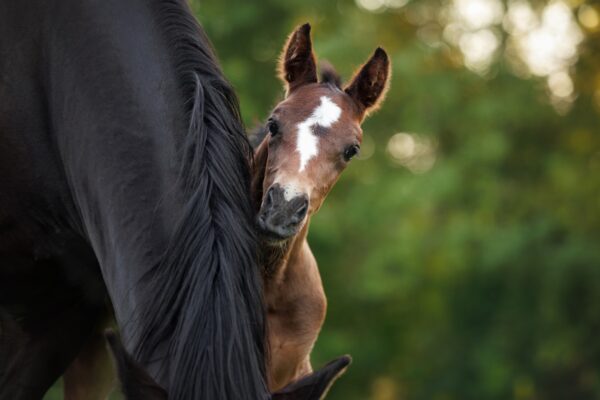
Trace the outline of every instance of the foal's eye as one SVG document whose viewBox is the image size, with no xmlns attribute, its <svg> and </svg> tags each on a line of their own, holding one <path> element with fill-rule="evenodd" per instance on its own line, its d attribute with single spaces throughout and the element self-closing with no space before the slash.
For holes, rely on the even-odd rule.
<svg viewBox="0 0 600 400">
<path fill-rule="evenodd" d="M 270 134 L 273 136 L 277 135 L 279 132 L 279 127 L 278 122 L 271 118 L 267 121 L 267 128 Z"/>
<path fill-rule="evenodd" d="M 357 145 L 351 145 L 347 147 L 344 152 L 344 159 L 347 161 L 351 160 L 351 159 L 359 153 L 360 147 Z"/>
</svg>

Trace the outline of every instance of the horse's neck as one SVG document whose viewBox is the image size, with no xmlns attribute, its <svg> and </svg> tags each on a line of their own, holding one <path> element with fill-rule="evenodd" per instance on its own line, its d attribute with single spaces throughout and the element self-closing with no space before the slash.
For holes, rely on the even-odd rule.
<svg viewBox="0 0 600 400">
<path fill-rule="evenodd" d="M 246 157 L 236 102 L 212 57 L 210 47 L 182 1 L 112 0 L 99 1 L 55 0 L 50 16 L 40 26 L 47 30 L 40 42 L 49 45 L 40 68 L 46 67 L 46 93 L 52 138 L 81 223 L 81 233 L 91 245 L 97 257 L 125 343 L 162 386 L 169 388 L 169 398 L 192 398 L 191 393 L 202 393 L 204 398 L 240 398 L 239 392 L 250 398 L 266 398 L 262 361 L 262 314 L 256 270 L 254 238 L 248 227 L 250 223 Z M 230 296 L 233 287 L 239 290 L 240 296 Z M 210 363 L 204 355 L 210 350 Z"/>
<path fill-rule="evenodd" d="M 48 36 L 60 45 L 48 52 L 48 100 L 56 145 L 80 220 L 82 234 L 90 243 L 97 257 L 124 341 L 129 348 L 136 348 L 141 334 L 133 322 L 144 308 L 144 285 L 139 283 L 150 268 L 160 263 L 183 207 L 181 191 L 175 188 L 176 172 L 172 165 L 176 152 L 176 137 L 186 132 L 183 103 L 174 69 L 164 56 L 169 50 L 160 30 L 146 22 L 155 19 L 146 1 L 128 1 L 86 2 L 70 1 L 58 2 Z"/>
<path fill-rule="evenodd" d="M 50 114 L 58 152 L 82 222 L 83 234 L 88 237 L 99 259 L 111 298 L 122 300 L 114 307 L 121 326 L 131 319 L 136 305 L 133 285 L 147 269 L 157 262 L 165 248 L 176 220 L 181 200 L 172 184 L 176 176 L 172 165 L 176 152 L 176 136 L 185 132 L 184 108 L 174 68 L 164 56 L 169 50 L 160 29 L 147 22 L 156 19 L 147 2 L 135 0 L 98 2 L 58 1 L 47 36 L 52 39 L 48 53 L 48 102 L 51 106 Z M 124 329 L 126 343 L 128 330 Z"/>
</svg>

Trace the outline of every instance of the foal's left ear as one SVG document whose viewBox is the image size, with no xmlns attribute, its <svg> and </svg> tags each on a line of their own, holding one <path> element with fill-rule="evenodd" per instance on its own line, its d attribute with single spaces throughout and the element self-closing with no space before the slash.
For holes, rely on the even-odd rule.
<svg viewBox="0 0 600 400">
<path fill-rule="evenodd" d="M 285 387 L 272 395 L 272 400 L 320 400 L 324 399 L 335 380 L 341 376 L 346 370 L 351 362 L 351 356 L 345 355 L 332 361 L 319 370 L 312 373 Z"/>
<path fill-rule="evenodd" d="M 360 119 L 362 119 L 371 111 L 377 108 L 385 96 L 388 85 L 390 70 L 390 62 L 387 54 L 383 49 L 379 47 L 365 64 L 360 69 L 345 89 L 345 91 L 354 101 L 358 110 Z"/>
<path fill-rule="evenodd" d="M 124 395 L 126 400 L 168 400 L 167 392 L 154 381 L 150 376 L 127 352 L 115 332 L 108 330 L 105 335 L 113 355 L 122 389 Z"/>
<path fill-rule="evenodd" d="M 298 87 L 310 83 L 317 82 L 317 71 L 315 58 L 312 50 L 312 46 L 310 34 L 311 28 L 310 24 L 307 23 L 298 27 L 290 36 L 285 46 L 280 60 L 279 67 L 280 76 L 286 85 L 288 94 Z"/>
</svg>

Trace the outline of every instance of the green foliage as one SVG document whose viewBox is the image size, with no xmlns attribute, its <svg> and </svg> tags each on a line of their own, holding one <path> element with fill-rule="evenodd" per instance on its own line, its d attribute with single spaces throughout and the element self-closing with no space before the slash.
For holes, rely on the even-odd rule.
<svg viewBox="0 0 600 400">
<path fill-rule="evenodd" d="M 413 17 L 425 8 L 439 9 L 445 2 L 415 0 L 401 8 L 370 13 L 348 0 L 264 0 L 256 3 L 245 0 L 196 0 L 191 5 L 211 37 L 226 73 L 240 97 L 244 119 L 250 128 L 265 118 L 283 90 L 274 72 L 280 48 L 295 25 L 310 21 L 317 55 L 332 62 L 346 78 L 379 44 L 387 49 L 393 60 L 393 84 L 382 109 L 365 123 L 363 152 L 374 151 L 368 159 L 353 161 L 311 225 L 310 242 L 319 264 L 329 302 L 328 317 L 313 355 L 316 367 L 343 353 L 351 354 L 355 361 L 327 398 L 352 400 L 431 399 L 457 400 L 600 399 L 600 123 L 598 103 L 600 86 L 600 58 L 598 34 L 585 30 L 578 63 L 571 70 L 577 95 L 568 111 L 557 112 L 550 103 L 544 79 L 514 73 L 506 57 L 495 61 L 483 77 L 463 67 L 459 50 L 447 44 L 427 45 L 422 31 L 432 23 Z M 393 160 L 386 149 L 389 139 L 398 132 L 414 132 L 435 151 L 435 162 L 417 174 Z"/>
</svg>

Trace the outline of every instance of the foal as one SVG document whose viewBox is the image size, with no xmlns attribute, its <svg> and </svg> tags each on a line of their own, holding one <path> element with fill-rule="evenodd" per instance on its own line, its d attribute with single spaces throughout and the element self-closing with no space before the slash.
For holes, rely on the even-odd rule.
<svg viewBox="0 0 600 400">
<path fill-rule="evenodd" d="M 266 125 L 267 135 L 256 149 L 252 185 L 257 216 L 256 221 L 261 238 L 260 257 L 268 316 L 268 335 L 270 354 L 268 372 L 270 389 L 274 391 L 311 372 L 310 354 L 324 320 L 326 311 L 326 299 L 316 261 L 306 240 L 310 218 L 320 207 L 326 196 L 348 163 L 359 151 L 362 138 L 361 124 L 367 113 L 377 107 L 386 91 L 389 72 L 389 61 L 386 52 L 379 47 L 348 84 L 342 89 L 339 78 L 329 67 L 319 82 L 310 37 L 310 25 L 306 24 L 297 28 L 290 36 L 284 49 L 280 64 L 280 74 L 287 91 L 285 99 L 275 107 Z"/>
</svg>

